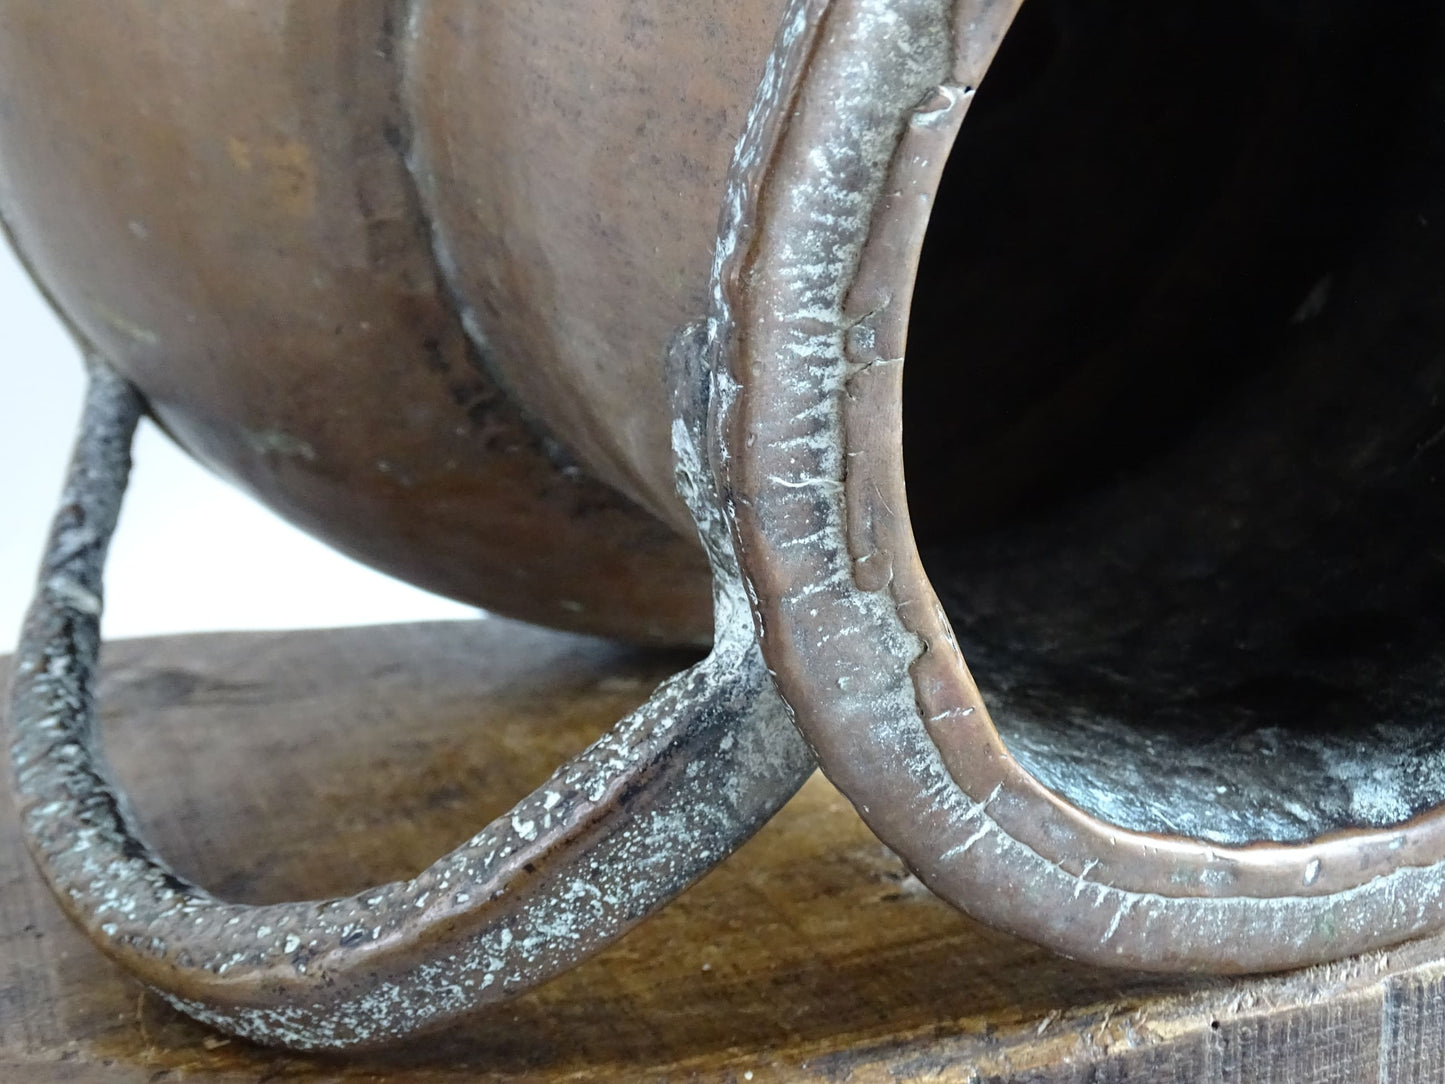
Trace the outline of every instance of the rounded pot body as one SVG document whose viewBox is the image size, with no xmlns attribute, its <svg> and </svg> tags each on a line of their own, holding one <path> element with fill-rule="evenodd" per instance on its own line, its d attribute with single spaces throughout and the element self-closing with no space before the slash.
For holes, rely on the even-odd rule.
<svg viewBox="0 0 1445 1084">
<path fill-rule="evenodd" d="M 165 11 L 143 0 L 0 3 L 0 214 L 18 251 L 87 350 L 143 389 L 155 417 L 196 457 L 350 555 L 438 592 L 540 623 L 655 642 L 707 642 L 711 616 L 710 581 L 692 523 L 673 490 L 665 359 L 671 337 L 702 308 L 727 160 L 773 34 L 777 3 L 703 4 L 660 13 L 652 3 L 612 2 L 564 12 L 545 5 L 378 0 L 269 0 Z"/>
<path fill-rule="evenodd" d="M 1445 301 L 1441 192 L 1445 190 L 1445 20 L 1434 6 L 1257 2 L 1221 16 L 1206 4 L 842 0 L 798 7 L 735 163 L 711 317 L 715 467 L 769 668 L 827 774 L 930 888 L 978 917 L 1082 959 L 1143 969 L 1266 970 L 1341 957 L 1441 927 L 1445 917 L 1445 776 L 1440 562 Z M 1232 57 L 1228 87 L 1209 77 L 1221 55 Z"/>
</svg>

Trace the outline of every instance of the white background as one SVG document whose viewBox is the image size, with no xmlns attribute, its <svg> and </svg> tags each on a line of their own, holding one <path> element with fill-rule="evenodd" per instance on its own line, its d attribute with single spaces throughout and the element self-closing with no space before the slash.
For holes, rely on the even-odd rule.
<svg viewBox="0 0 1445 1084">
<path fill-rule="evenodd" d="M 136 468 L 109 562 L 104 632 L 113 638 L 191 631 L 310 627 L 467 617 L 477 611 L 420 591 L 358 565 L 298 531 L 192 462 L 149 423 L 144 424 L 136 445 Z M 83 392 L 83 373 L 77 349 L 4 242 L 0 239 L 0 655 L 13 650 L 63 475 Z"/>
</svg>

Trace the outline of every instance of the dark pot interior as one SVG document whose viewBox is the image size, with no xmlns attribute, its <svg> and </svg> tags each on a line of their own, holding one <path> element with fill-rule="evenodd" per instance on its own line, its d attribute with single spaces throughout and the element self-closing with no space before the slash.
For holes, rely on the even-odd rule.
<svg viewBox="0 0 1445 1084">
<path fill-rule="evenodd" d="M 1028 0 L 965 124 L 940 192 L 916 291 L 905 392 L 905 444 L 911 512 L 925 562 L 1007 746 L 1024 767 L 1059 794 L 1114 825 L 1231 843 L 1304 841 L 1335 830 L 1397 825 L 1445 801 L 1445 109 L 1445 9 L 1423 1 L 1259 0 L 1235 6 L 1131 0 Z"/>
</svg>

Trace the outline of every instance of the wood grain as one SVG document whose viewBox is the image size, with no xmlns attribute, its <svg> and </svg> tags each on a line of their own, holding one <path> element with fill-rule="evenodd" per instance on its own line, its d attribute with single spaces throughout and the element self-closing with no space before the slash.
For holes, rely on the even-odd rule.
<svg viewBox="0 0 1445 1084">
<path fill-rule="evenodd" d="M 1297 974 L 1254 980 L 1174 979 L 1107 972 L 1071 963 L 970 922 L 930 896 L 818 776 L 770 826 L 701 884 L 602 956 L 533 994 L 391 1053 L 347 1059 L 303 1058 L 227 1040 L 185 1020 L 129 982 L 66 924 L 31 868 L 8 810 L 0 817 L 0 1081 L 319 1081 L 410 1080 L 999 1081 L 1437 1081 L 1445 1077 L 1445 941 L 1437 940 Z M 230 634 L 118 643 L 108 648 L 102 693 L 108 754 L 151 838 L 182 872 L 234 899 L 256 903 L 345 892 L 415 872 L 490 820 L 688 660 L 495 621 L 283 634 Z"/>
</svg>

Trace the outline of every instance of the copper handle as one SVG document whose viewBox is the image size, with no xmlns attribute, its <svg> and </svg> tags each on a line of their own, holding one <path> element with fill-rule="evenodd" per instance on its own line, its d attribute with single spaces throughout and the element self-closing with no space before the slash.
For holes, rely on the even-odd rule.
<svg viewBox="0 0 1445 1084">
<path fill-rule="evenodd" d="M 661 685 L 649 701 L 506 814 L 416 877 L 339 899 L 254 906 L 228 903 L 175 875 L 139 836 L 99 754 L 93 702 L 105 555 L 129 474 L 131 438 L 145 407 L 138 391 L 102 365 L 92 374 L 80 436 L 16 659 L 9 718 L 17 798 L 25 835 L 40 870 L 64 907 L 96 945 L 176 1007 L 210 1024 L 260 1042 L 306 1049 L 343 1048 L 394 1040 L 530 988 L 605 946 L 724 858 L 773 814 L 811 773 L 814 762 L 787 717 L 758 654 L 745 604 L 719 605 L 720 636 L 709 658 Z"/>
</svg>

